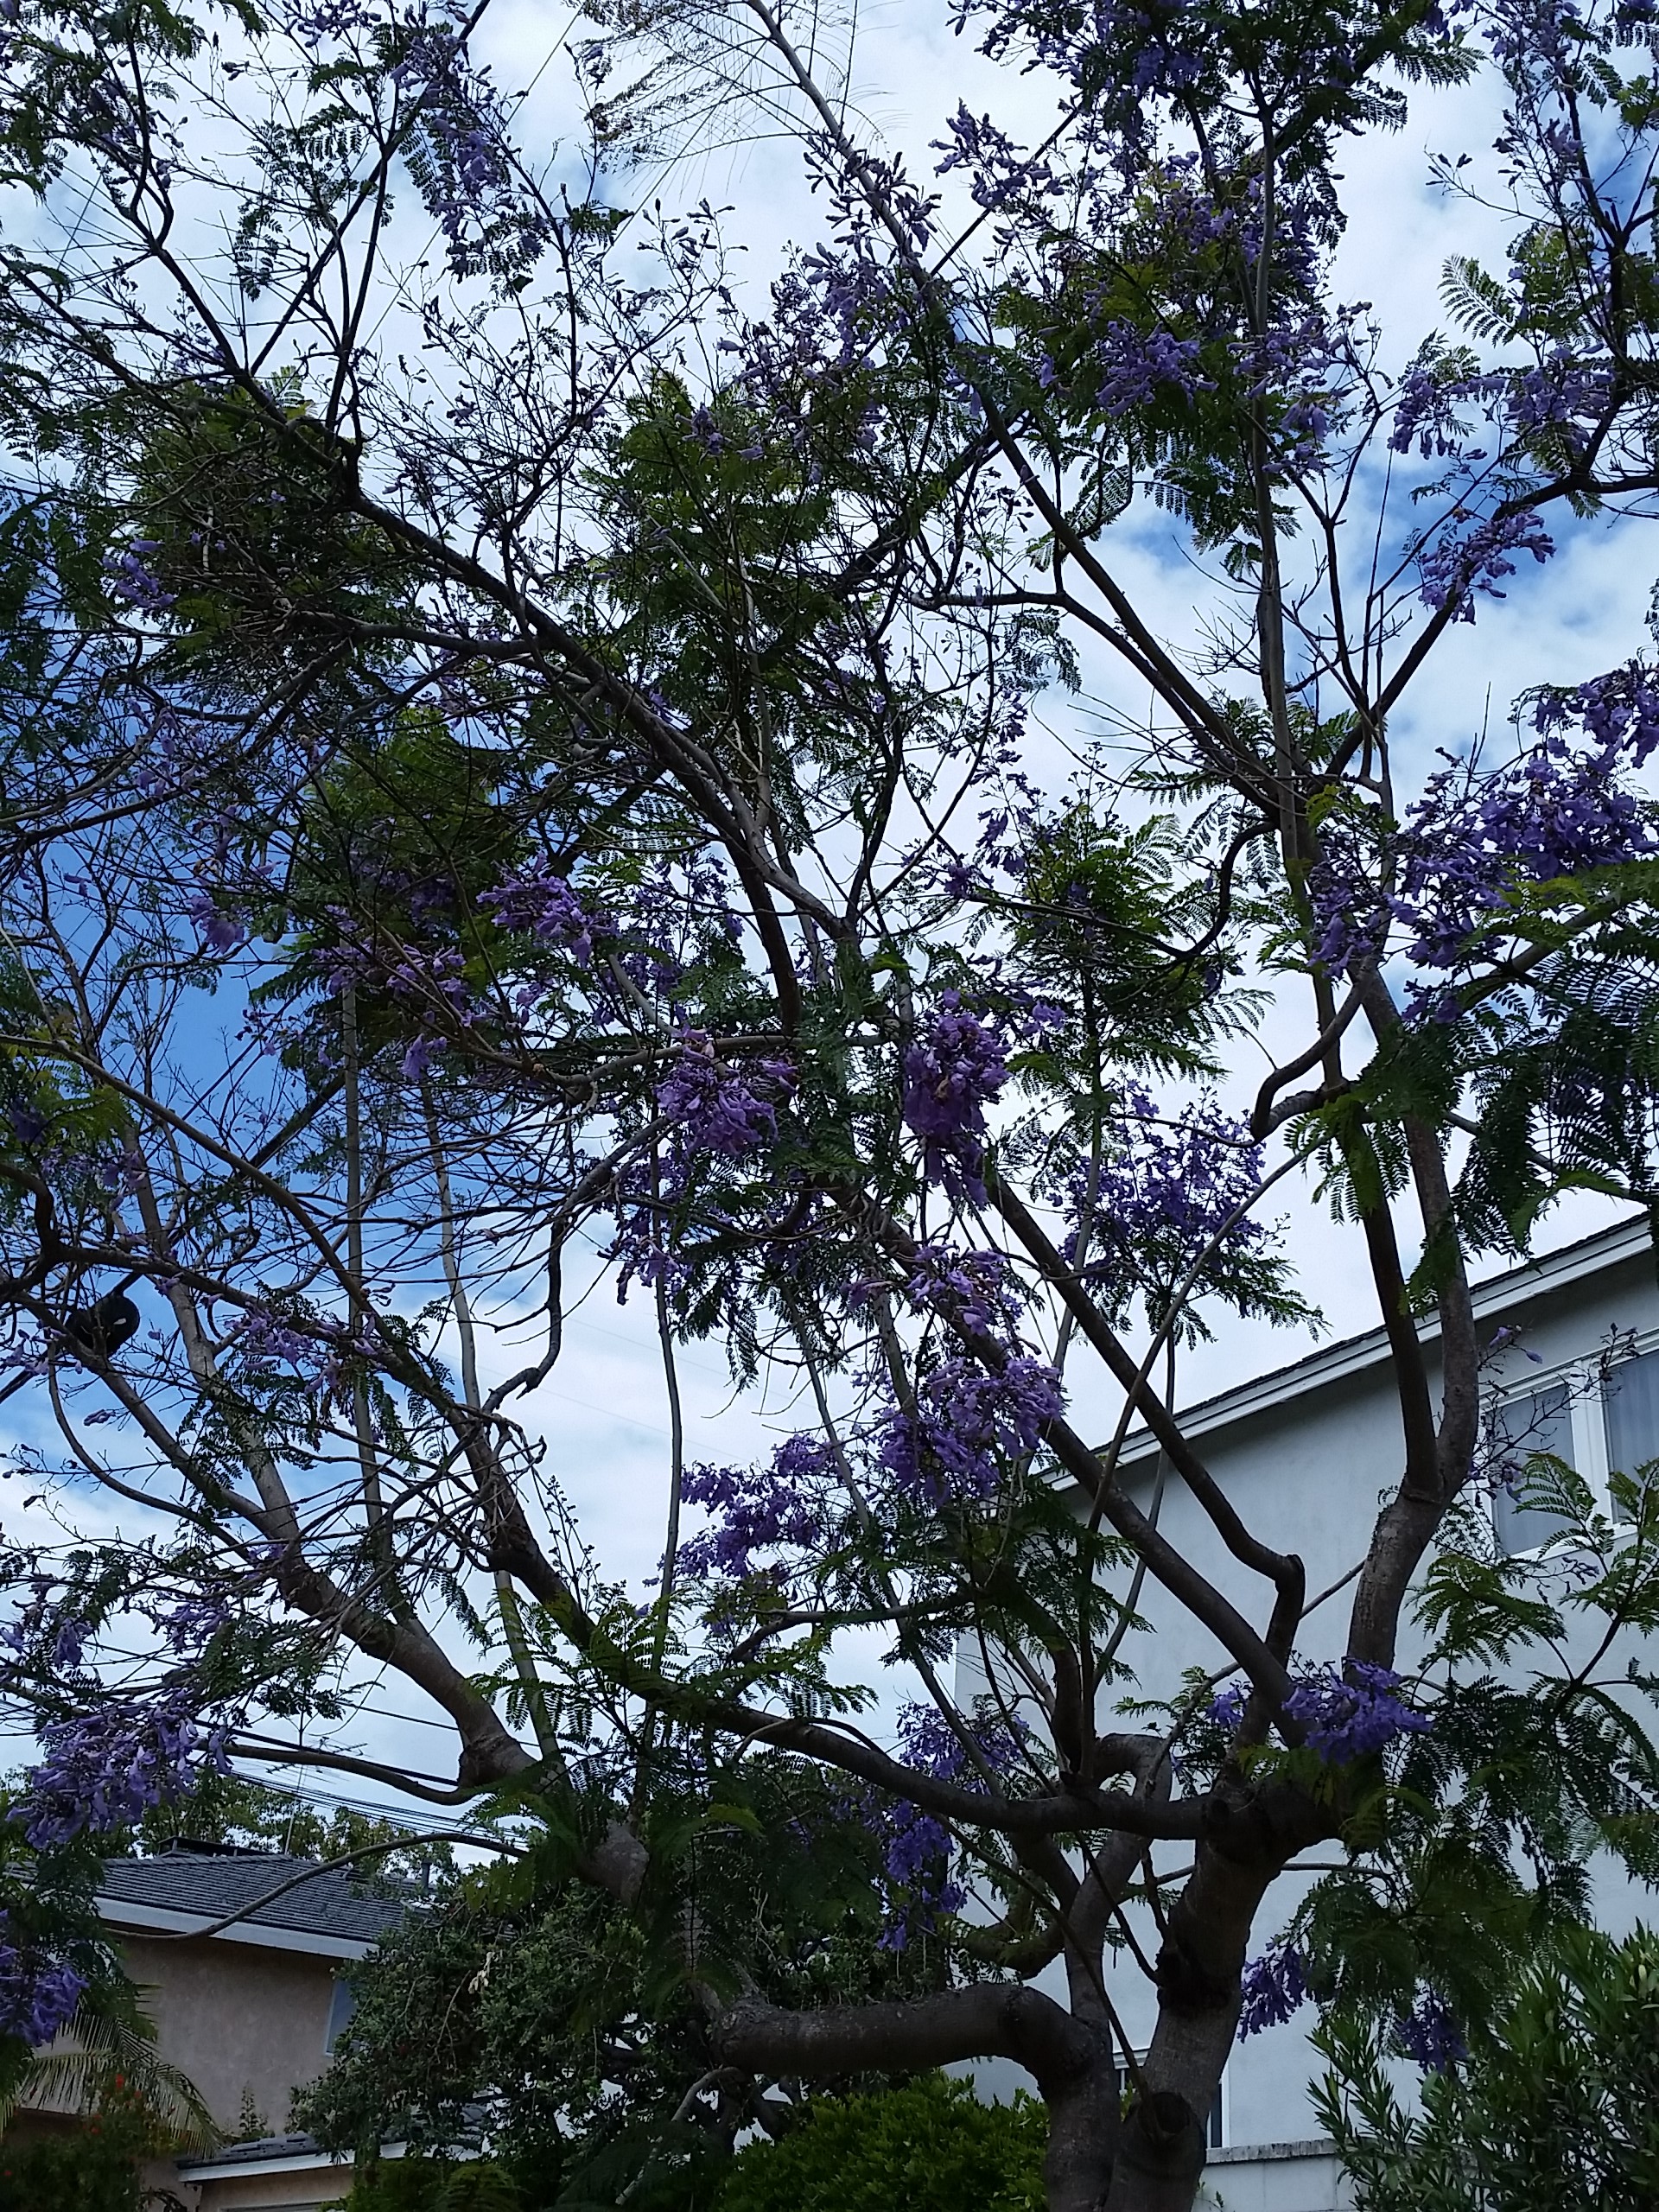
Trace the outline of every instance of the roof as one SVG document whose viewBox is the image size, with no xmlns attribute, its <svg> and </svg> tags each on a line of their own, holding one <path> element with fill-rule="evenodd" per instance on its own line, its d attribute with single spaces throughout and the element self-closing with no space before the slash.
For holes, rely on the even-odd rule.
<svg viewBox="0 0 1659 2212">
<path fill-rule="evenodd" d="M 315 2168 L 351 2165 L 351 2159 L 322 2152 L 315 2138 L 307 2133 L 290 2133 L 225 2145 L 207 2157 L 181 2161 L 178 2169 L 181 2180 L 199 2183 L 224 2175 L 250 2176 L 269 2175 Z M 397 2156 L 402 2146 L 384 2146 L 382 2155 Z"/>
<path fill-rule="evenodd" d="M 112 1859 L 105 1867 L 98 1899 L 100 1915 L 112 1924 L 133 1930 L 178 1935 L 210 1933 L 229 1941 L 344 1959 L 361 1958 L 409 1910 L 410 1897 L 366 1886 L 343 1868 L 320 1869 L 317 1862 L 286 1853 L 200 1852 L 175 1847 L 154 1857 Z"/>
<path fill-rule="evenodd" d="M 1387 1363 L 1390 1357 L 1386 1332 L 1381 1326 L 1326 1347 L 1181 1410 L 1179 1416 L 1184 1433 L 1193 1441 Z M 1622 1265 L 1644 1260 L 1652 1266 L 1655 1240 L 1645 1216 L 1597 1232 L 1568 1246 L 1538 1256 L 1472 1287 L 1472 1303 L 1478 1321 L 1505 1314 Z M 1125 1441 L 1121 1462 L 1127 1465 L 1152 1456 L 1157 1448 L 1147 1430 L 1137 1426 Z M 1439 1341 L 1439 1320 L 1429 1319 L 1420 1325 L 1419 1336 L 1427 1345 Z"/>
</svg>

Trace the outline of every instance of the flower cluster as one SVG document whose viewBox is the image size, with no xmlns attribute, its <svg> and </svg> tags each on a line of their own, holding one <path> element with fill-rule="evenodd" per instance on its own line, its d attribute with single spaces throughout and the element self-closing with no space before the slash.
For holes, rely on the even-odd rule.
<svg viewBox="0 0 1659 2212">
<path fill-rule="evenodd" d="M 1535 708 L 1535 727 L 1541 732 L 1554 731 L 1570 721 L 1578 721 L 1601 749 L 1601 764 L 1609 768 L 1623 754 L 1632 766 L 1640 770 L 1659 747 L 1659 672 L 1637 659 L 1569 690 L 1552 690 L 1539 694 Z"/>
<path fill-rule="evenodd" d="M 972 196 L 978 206 L 990 210 L 1003 207 L 1018 196 L 1040 193 L 1052 187 L 1055 174 L 1047 161 L 1015 144 L 987 115 L 976 118 L 963 101 L 955 115 L 947 119 L 948 140 L 933 142 L 932 149 L 942 154 L 935 173 L 941 175 L 960 168 L 969 173 Z"/>
<path fill-rule="evenodd" d="M 586 909 L 566 878 L 551 873 L 512 874 L 480 897 L 480 905 L 493 910 L 500 925 L 506 930 L 527 931 L 541 941 L 567 949 L 582 968 L 591 964 L 596 944 L 615 938 L 615 925 L 608 917 Z"/>
<path fill-rule="evenodd" d="M 245 925 L 236 917 L 225 912 L 209 890 L 199 887 L 187 896 L 184 911 L 199 931 L 204 946 L 211 952 L 224 954 L 236 950 L 246 939 L 249 933 Z"/>
<path fill-rule="evenodd" d="M 1591 427 L 1604 419 L 1615 397 L 1611 364 L 1603 359 L 1587 359 L 1558 346 L 1528 369 L 1477 370 L 1466 354 L 1447 355 L 1434 341 L 1407 368 L 1396 389 L 1389 445 L 1397 454 L 1415 451 L 1424 459 L 1456 461 L 1465 469 L 1487 459 L 1484 450 L 1468 445 L 1471 428 L 1464 410 L 1475 408 L 1492 423 L 1501 439 L 1526 441 L 1529 434 L 1549 428 L 1575 455 L 1587 445 Z"/>
<path fill-rule="evenodd" d="M 1402 1678 L 1390 1669 L 1350 1658 L 1341 1671 L 1327 1667 L 1305 1677 L 1285 1701 L 1283 1713 L 1305 1728 L 1306 1745 L 1328 1764 L 1344 1764 L 1382 1751 L 1400 1736 L 1431 1732 L 1432 1719 L 1404 1703 L 1397 1694 Z"/>
<path fill-rule="evenodd" d="M 683 1499 L 712 1516 L 712 1527 L 689 1537 L 681 1546 L 677 1561 L 687 1575 L 746 1579 L 757 1572 L 756 1556 L 794 1549 L 815 1556 L 826 1549 L 841 1512 L 834 1454 L 826 1444 L 805 1434 L 787 1438 L 764 1467 L 695 1466 L 687 1469 L 683 1478 Z"/>
<path fill-rule="evenodd" d="M 237 1348 L 245 1358 L 253 1363 L 301 1366 L 313 1363 L 323 1356 L 316 1339 L 287 1325 L 263 1308 L 254 1307 L 247 1312 L 236 1332 Z"/>
<path fill-rule="evenodd" d="M 777 1140 L 777 1108 L 754 1089 L 747 1075 L 718 1059 L 706 1034 L 690 1031 L 682 1039 L 682 1052 L 656 1084 L 658 1110 L 673 1126 L 677 1147 L 689 1154 L 710 1154 L 733 1161 L 747 1159 Z M 788 1086 L 792 1072 L 785 1062 L 769 1059 L 760 1065 L 760 1073 L 775 1085 Z"/>
<path fill-rule="evenodd" d="M 227 1770 L 224 1730 L 202 1728 L 188 1699 L 176 1691 L 149 1704 L 111 1698 L 92 1712 L 47 1726 L 40 1732 L 45 1758 L 29 1777 L 28 1786 L 14 1813 L 32 1847 L 41 1851 L 61 1847 L 84 1831 L 100 1833 L 134 1821 L 148 1809 L 192 1790 L 204 1772 Z"/>
<path fill-rule="evenodd" d="M 1427 1988 L 1411 2012 L 1396 2019 L 1394 2036 L 1401 2051 L 1425 2070 L 1443 2073 L 1467 2056 L 1467 2045 L 1456 2018 L 1446 2002 L 1432 1988 Z"/>
<path fill-rule="evenodd" d="M 932 1313 L 957 1317 L 970 1328 L 987 1333 L 1012 1325 L 1014 1306 L 1008 1287 L 1008 1263 L 1004 1255 L 993 1251 L 962 1251 L 936 1242 L 917 1246 L 904 1288 L 906 1301 L 913 1313 Z"/>
<path fill-rule="evenodd" d="M 889 1918 L 880 1946 L 893 1952 L 905 1948 L 912 1936 L 930 1930 L 938 1915 L 959 1912 L 966 1895 L 950 1874 L 951 1842 L 944 1823 L 907 1800 L 880 1803 L 867 1801 L 859 1810 L 881 1841 Z M 986 1768 L 999 1777 L 1010 1773 L 1020 1756 L 1021 1738 L 1001 1713 L 983 1711 L 963 1719 L 960 1732 L 933 1707 L 910 1704 L 899 1709 L 897 1746 L 903 1761 L 921 1774 L 982 1791 Z M 963 1738 L 965 1734 L 980 1757 L 975 1758 Z"/>
<path fill-rule="evenodd" d="M 15 2038 L 34 2050 L 48 2043 L 74 2012 L 89 1982 L 74 1964 L 28 1942 L 19 1945 L 11 1939 L 7 1913 L 0 1908 L 0 2037 Z"/>
<path fill-rule="evenodd" d="M 999 1096 L 1008 1075 L 1004 1044 L 991 1027 L 963 1007 L 958 993 L 947 989 L 925 1029 L 905 1053 L 903 1110 L 906 1123 L 924 1140 L 926 1173 L 950 1193 L 978 1205 L 986 1200 L 982 1175 L 987 1107 Z"/>
<path fill-rule="evenodd" d="M 1526 554 L 1542 565 L 1556 550 L 1539 516 L 1530 509 L 1471 522 L 1467 512 L 1460 509 L 1437 538 L 1418 550 L 1421 599 L 1436 610 L 1450 604 L 1457 621 L 1473 622 L 1475 593 L 1499 600 L 1506 596 L 1496 580 L 1516 574 L 1515 556 Z"/>
<path fill-rule="evenodd" d="M 1600 361 L 1586 361 L 1560 347 L 1511 381 L 1505 397 L 1508 418 L 1516 429 L 1525 430 L 1551 426 L 1565 432 L 1570 449 L 1580 451 L 1588 441 L 1583 425 L 1602 418 L 1613 401 L 1613 380 L 1611 366 Z"/>
<path fill-rule="evenodd" d="M 512 276 L 530 269 L 544 251 L 554 230 L 551 213 L 514 159 L 500 99 L 484 72 L 472 67 L 463 39 L 446 27 L 423 23 L 414 30 L 389 74 L 419 111 L 404 147 L 410 170 L 426 207 L 444 230 L 450 267 L 457 277 L 481 274 Z"/>
<path fill-rule="evenodd" d="M 1398 1697 L 1402 1677 L 1387 1668 L 1349 1658 L 1340 1669 L 1328 1666 L 1304 1673 L 1283 1703 L 1283 1714 L 1303 1727 L 1306 1745 L 1328 1764 L 1339 1765 L 1381 1751 L 1402 1735 L 1430 1733 L 1433 1721 Z M 1232 1683 L 1218 1693 L 1209 1707 L 1210 1719 L 1226 1730 L 1237 1728 L 1249 1695 L 1243 1686 Z"/>
<path fill-rule="evenodd" d="M 1312 888 L 1322 933 L 1316 957 L 1337 969 L 1360 954 L 1380 952 L 1393 922 L 1408 930 L 1407 956 L 1418 968 L 1452 971 L 1490 949 L 1521 890 L 1659 856 L 1659 820 L 1651 800 L 1627 779 L 1659 747 L 1659 681 L 1638 662 L 1570 691 L 1541 695 L 1535 715 L 1543 736 L 1518 758 L 1487 772 L 1471 760 L 1452 760 L 1429 781 L 1393 842 L 1397 887 L 1384 898 L 1357 857 L 1330 848 Z M 1580 721 L 1595 744 L 1574 747 L 1561 727 L 1571 718 Z"/>
<path fill-rule="evenodd" d="M 1242 2003 L 1236 2036 L 1240 2042 L 1268 2028 L 1287 2022 L 1311 1994 L 1306 1977 L 1306 1962 L 1297 1948 L 1282 1941 L 1243 1967 L 1242 1980 Z"/>
<path fill-rule="evenodd" d="M 1120 319 L 1109 322 L 1096 350 L 1101 376 L 1095 403 L 1108 415 L 1119 415 L 1168 392 L 1189 399 L 1209 382 L 1196 369 L 1200 346 L 1197 339 L 1179 339 L 1162 327 L 1143 334 Z"/>
<path fill-rule="evenodd" d="M 1433 777 L 1408 820 L 1394 912 L 1414 931 L 1407 955 L 1418 966 L 1443 969 L 1457 966 L 1510 905 L 1518 887 L 1550 882 L 1653 855 L 1659 849 L 1652 804 L 1621 781 L 1622 763 L 1607 746 L 1592 753 L 1574 750 L 1558 734 L 1550 734 L 1516 761 L 1484 778 L 1459 761 Z"/>
<path fill-rule="evenodd" d="M 1045 1425 L 1062 1414 L 1064 1399 L 1055 1369 L 1027 1357 L 1008 1357 L 998 1373 L 988 1373 L 964 1357 L 941 1361 L 921 1380 L 912 1410 L 891 1410 L 879 1425 L 877 1459 L 904 1496 L 931 1505 L 984 1501 L 1002 1487 L 1008 1462 L 1027 1458 L 1040 1441 Z"/>
<path fill-rule="evenodd" d="M 177 595 L 167 590 L 160 579 L 148 565 L 145 556 L 161 550 L 161 541 L 143 538 L 134 540 L 124 550 L 106 555 L 103 564 L 105 586 L 111 592 L 136 607 L 154 611 L 174 606 Z"/>
<path fill-rule="evenodd" d="M 1211 1098 L 1186 1103 L 1177 1114 L 1165 1115 L 1147 1093 L 1130 1086 L 1101 1160 L 1076 1162 L 1058 1197 L 1071 1220 L 1061 1250 L 1115 1313 L 1124 1313 L 1136 1294 L 1160 1306 L 1198 1265 L 1193 1295 L 1222 1295 L 1243 1312 L 1253 1310 L 1252 1262 L 1262 1262 L 1271 1241 L 1269 1230 L 1242 1210 L 1259 1186 L 1264 1172 L 1262 1153 L 1243 1123 L 1223 1115 Z"/>
</svg>

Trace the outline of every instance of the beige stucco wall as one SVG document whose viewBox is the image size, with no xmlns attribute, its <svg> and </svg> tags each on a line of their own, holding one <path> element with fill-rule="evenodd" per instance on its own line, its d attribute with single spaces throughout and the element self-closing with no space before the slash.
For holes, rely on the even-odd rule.
<svg viewBox="0 0 1659 2212">
<path fill-rule="evenodd" d="M 321 2073 L 336 1967 L 331 1960 L 215 1940 L 158 1940 L 135 1935 L 121 1936 L 123 1958 L 157 2028 L 160 2053 L 191 2076 L 219 2124 L 234 2136 L 248 2095 L 271 2131 L 286 2130 L 292 2092 Z"/>
<path fill-rule="evenodd" d="M 338 2204 L 349 2192 L 352 2177 L 350 2169 L 312 2169 L 308 2171 L 275 2175 L 228 2176 L 218 2177 L 192 2191 L 195 2200 L 195 2212 L 312 2212 L 321 2205 Z"/>
</svg>

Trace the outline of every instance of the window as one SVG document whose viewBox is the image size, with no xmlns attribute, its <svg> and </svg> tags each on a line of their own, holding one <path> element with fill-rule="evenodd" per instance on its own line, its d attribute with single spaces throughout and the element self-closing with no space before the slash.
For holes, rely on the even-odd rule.
<svg viewBox="0 0 1659 2212">
<path fill-rule="evenodd" d="M 1547 1454 L 1575 1467 L 1570 1390 L 1564 1382 L 1507 1401 L 1499 1408 L 1495 1425 L 1497 1437 L 1510 1447 L 1499 1465 L 1493 1501 L 1494 1527 L 1500 1550 L 1511 1556 L 1545 1543 L 1564 1523 L 1560 1516 L 1522 1501 L 1527 1463 L 1535 1455 Z"/>
<path fill-rule="evenodd" d="M 1659 1459 L 1659 1351 L 1612 1366 L 1606 1377 L 1605 1402 L 1607 1451 L 1610 1468 L 1634 1478 L 1643 1466 Z"/>
<path fill-rule="evenodd" d="M 1224 2146 L 1223 2088 L 1219 2084 L 1209 2116 L 1207 2129 L 1207 2147 L 1213 2151 Z M 1119 2065 L 1116 2074 L 1120 2098 L 1127 2096 L 1130 2085 L 1130 2080 L 1127 2068 Z"/>
<path fill-rule="evenodd" d="M 342 1979 L 336 1979 L 334 1985 L 325 2041 L 325 2053 L 331 2055 L 355 2012 L 355 1993 L 352 1984 Z"/>
</svg>

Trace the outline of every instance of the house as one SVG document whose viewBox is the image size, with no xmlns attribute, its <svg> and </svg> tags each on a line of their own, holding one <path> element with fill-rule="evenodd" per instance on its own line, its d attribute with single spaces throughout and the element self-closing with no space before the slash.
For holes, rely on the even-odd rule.
<svg viewBox="0 0 1659 2212">
<path fill-rule="evenodd" d="M 362 1958 L 408 1909 L 408 1900 L 354 1883 L 346 1870 L 318 1871 L 315 1862 L 276 1853 L 184 1843 L 151 1857 L 113 1859 L 105 1868 L 97 1907 L 157 2028 L 159 2053 L 190 2076 L 227 2139 L 228 2147 L 212 2156 L 185 2159 L 152 2176 L 194 2212 L 300 2212 L 337 2201 L 350 2185 L 349 2163 L 328 2159 L 308 2138 L 283 2133 L 293 2090 L 319 2075 L 351 2011 L 351 1989 L 340 1975 L 343 1965 Z"/>
<path fill-rule="evenodd" d="M 1486 1338 L 1517 1332 L 1494 1351 L 1487 1373 L 1499 1421 L 1525 1454 L 1548 1450 L 1569 1462 L 1606 1505 L 1609 1469 L 1630 1471 L 1659 1457 L 1659 1274 L 1646 1220 L 1617 1226 L 1500 1275 L 1476 1290 L 1475 1310 Z M 1398 1484 L 1403 1446 L 1388 1347 L 1380 1327 L 1184 1410 L 1182 1424 L 1223 1488 L 1267 1543 L 1302 1554 L 1314 1594 L 1340 1585 L 1367 1547 L 1379 1503 Z M 1344 2200 L 1335 2157 L 1317 2135 L 1306 2086 L 1320 2063 L 1307 2042 L 1306 2014 L 1235 2047 L 1211 2127 L 1211 2196 L 1231 2212 L 1329 2212 Z M 1227 1655 L 1154 1584 L 1147 1583 L 1139 1608 L 1156 1633 L 1139 1644 L 1139 1695 L 1173 1694 L 1185 1668 L 1226 1669 Z M 1260 1585 L 1247 1587 L 1206 1518 L 1177 1480 L 1164 1486 L 1159 1525 L 1218 1585 L 1259 1607 Z M 1544 1541 L 1549 1528 L 1500 1487 L 1489 1503 L 1499 1545 L 1513 1554 Z M 1301 1649 L 1313 1661 L 1340 1659 L 1346 1618 L 1340 1591 L 1310 1618 Z M 1130 2036 L 1142 2045 L 1154 2027 L 1153 2003 L 1138 1974 L 1122 1973 L 1111 1993 Z M 1122 1479 L 1144 1504 L 1153 1495 L 1158 1451 L 1144 1433 L 1128 1440 Z M 1619 1934 L 1641 1913 L 1641 1902 L 1614 1873 L 1597 1891 L 1602 1922 Z M 1263 1946 L 1294 1908 L 1296 1894 L 1287 1881 L 1274 1891 L 1258 1935 Z M 988 2094 L 1005 2094 L 1024 2077 L 1004 2061 L 972 2069 Z M 1437 1330 L 1427 1325 L 1421 1333 L 1433 1373 Z M 971 1662 L 963 1661 L 961 1689 L 972 1695 Z"/>
</svg>

